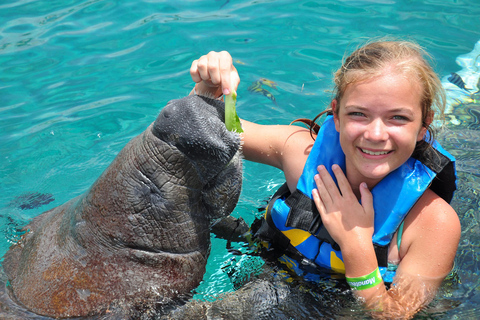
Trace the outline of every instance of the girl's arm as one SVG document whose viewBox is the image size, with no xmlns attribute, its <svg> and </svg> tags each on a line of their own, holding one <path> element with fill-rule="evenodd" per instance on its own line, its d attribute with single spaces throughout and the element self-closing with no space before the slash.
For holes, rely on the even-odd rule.
<svg viewBox="0 0 480 320">
<path fill-rule="evenodd" d="M 405 220 L 405 226 L 399 255 L 400 261 L 394 282 L 387 291 L 382 280 L 376 281 L 372 287 L 354 291 L 376 318 L 410 318 L 424 306 L 431 301 L 446 275 L 451 271 L 461 232 L 458 216 L 450 205 L 428 189 L 411 210 Z M 338 189 L 329 174 L 323 167 L 319 168 L 319 173 L 315 178 L 318 187 L 312 194 L 325 226 L 333 238 L 340 246 L 345 265 L 346 277 L 364 280 L 364 276 L 372 273 L 378 266 L 372 242 L 373 228 L 373 200 L 370 192 L 365 184 L 360 185 L 361 203 L 360 205 L 342 171 L 337 165 L 333 170 L 339 184 Z"/>
<path fill-rule="evenodd" d="M 309 153 L 314 141 L 311 137 L 308 129 L 293 125 L 261 125 L 242 120 L 242 126 L 244 130 L 242 137 L 243 144 L 242 149 L 243 154 L 246 160 L 262 163 L 275 167 L 283 171 L 288 185 L 291 191 L 295 190 L 298 180 L 301 175 Z"/>
</svg>

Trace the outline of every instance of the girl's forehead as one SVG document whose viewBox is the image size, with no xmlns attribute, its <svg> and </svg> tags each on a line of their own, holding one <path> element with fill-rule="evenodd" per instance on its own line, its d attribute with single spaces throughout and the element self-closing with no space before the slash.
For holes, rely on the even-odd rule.
<svg viewBox="0 0 480 320">
<path fill-rule="evenodd" d="M 364 80 L 351 83 L 346 87 L 340 102 L 341 106 L 358 106 L 366 108 L 375 107 L 404 108 L 421 109 L 422 91 L 422 87 L 420 83 L 414 79 L 410 79 L 402 74 L 389 72 Z"/>
<path fill-rule="evenodd" d="M 378 92 L 385 91 L 386 88 L 393 93 L 397 91 L 406 89 L 411 90 L 411 94 L 423 95 L 423 85 L 419 78 L 406 72 L 399 72 L 395 70 L 388 69 L 374 74 L 372 73 L 357 76 L 349 83 L 345 86 L 344 94 L 350 91 L 350 92 L 360 88 L 369 88 L 366 90 L 373 92 Z"/>
</svg>

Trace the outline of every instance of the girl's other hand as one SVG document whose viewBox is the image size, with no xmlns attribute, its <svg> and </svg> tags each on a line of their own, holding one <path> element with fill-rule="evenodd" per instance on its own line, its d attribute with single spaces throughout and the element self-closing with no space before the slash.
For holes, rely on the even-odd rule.
<svg viewBox="0 0 480 320">
<path fill-rule="evenodd" d="M 319 166 L 318 173 L 315 177 L 317 188 L 312 193 L 314 201 L 320 213 L 322 221 L 330 235 L 339 245 L 342 250 L 344 245 L 360 244 L 366 242 L 371 244 L 374 227 L 374 217 L 373 200 L 372 195 L 365 183 L 360 184 L 361 204 L 357 199 L 346 177 L 341 168 L 337 165 L 333 165 L 332 168 L 338 183 L 338 187 L 324 166 Z"/>
</svg>

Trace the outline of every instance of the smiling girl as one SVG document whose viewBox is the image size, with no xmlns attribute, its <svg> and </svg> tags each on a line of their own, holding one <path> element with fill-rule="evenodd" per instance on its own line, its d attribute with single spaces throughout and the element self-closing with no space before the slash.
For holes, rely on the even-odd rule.
<svg viewBox="0 0 480 320">
<path fill-rule="evenodd" d="M 351 54 L 335 74 L 335 95 L 325 121 L 320 128 L 314 121 L 299 120 L 308 124 L 309 130 L 296 126 L 273 126 L 259 125 L 243 120 L 243 152 L 246 159 L 276 167 L 284 171 L 286 183 L 272 198 L 258 235 L 273 246 L 298 259 L 344 275 L 349 285 L 374 316 L 388 318 L 410 318 L 430 301 L 446 276 L 451 271 L 461 232 L 458 216 L 449 203 L 455 189 L 454 159 L 434 141 L 430 126 L 434 118 L 434 107 L 443 113 L 444 97 L 440 81 L 424 57 L 425 53 L 417 44 L 401 41 L 380 41 L 367 44 Z M 240 79 L 229 54 L 225 52 L 211 52 L 193 62 L 190 70 L 196 93 L 218 97 L 237 89 Z"/>
</svg>

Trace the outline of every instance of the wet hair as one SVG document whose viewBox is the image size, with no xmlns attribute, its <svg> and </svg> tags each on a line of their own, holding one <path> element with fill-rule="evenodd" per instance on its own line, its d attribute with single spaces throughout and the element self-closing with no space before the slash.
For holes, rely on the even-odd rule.
<svg viewBox="0 0 480 320">
<path fill-rule="evenodd" d="M 440 80 L 429 63 L 431 56 L 419 45 L 410 41 L 386 40 L 380 40 L 374 42 L 370 42 L 359 48 L 344 60 L 341 67 L 334 74 L 334 96 L 338 107 L 348 85 L 371 79 L 380 75 L 388 69 L 404 75 L 411 81 L 417 81 L 421 86 L 422 94 L 421 98 L 422 118 L 422 123 L 429 133 L 426 143 L 422 141 L 417 144 L 417 148 L 428 148 L 434 137 L 434 131 L 431 125 L 436 112 L 437 117 L 443 118 L 446 96 Z M 332 109 L 327 109 L 316 116 L 313 120 L 305 119 L 298 119 L 293 122 L 301 122 L 309 126 L 312 137 L 319 131 L 318 119 L 325 113 L 332 113 Z M 338 113 L 339 107 L 334 111 Z"/>
</svg>

